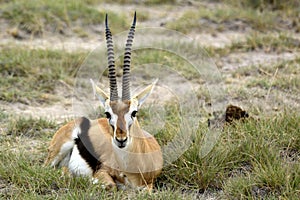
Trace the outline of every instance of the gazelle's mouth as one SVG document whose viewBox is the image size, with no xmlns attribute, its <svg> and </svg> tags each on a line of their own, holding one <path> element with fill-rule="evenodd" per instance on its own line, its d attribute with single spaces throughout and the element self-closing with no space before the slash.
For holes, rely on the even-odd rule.
<svg viewBox="0 0 300 200">
<path fill-rule="evenodd" d="M 126 145 L 128 140 L 127 137 L 120 139 L 119 140 L 116 136 L 114 140 L 114 141 L 116 145 L 120 148 L 124 148 Z"/>
</svg>

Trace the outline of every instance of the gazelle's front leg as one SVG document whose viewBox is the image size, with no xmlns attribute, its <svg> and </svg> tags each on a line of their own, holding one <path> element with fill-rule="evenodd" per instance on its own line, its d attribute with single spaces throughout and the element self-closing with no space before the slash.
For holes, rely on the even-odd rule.
<svg viewBox="0 0 300 200">
<path fill-rule="evenodd" d="M 101 185 L 104 189 L 108 189 L 107 190 L 116 188 L 116 184 L 112 177 L 110 175 L 107 170 L 101 169 L 99 170 L 98 171 L 94 173 L 93 178 L 93 183 L 96 184 L 100 181 L 101 184 L 102 182 L 102 185 Z"/>
</svg>

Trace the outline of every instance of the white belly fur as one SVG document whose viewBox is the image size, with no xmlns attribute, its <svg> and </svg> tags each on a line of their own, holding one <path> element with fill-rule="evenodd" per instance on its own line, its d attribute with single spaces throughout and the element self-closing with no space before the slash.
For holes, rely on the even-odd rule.
<svg viewBox="0 0 300 200">
<path fill-rule="evenodd" d="M 69 166 L 68 167 L 71 173 L 76 176 L 87 176 L 92 177 L 93 172 L 91 168 L 89 166 L 87 162 L 80 156 L 79 151 L 76 144 L 74 146 L 71 157 L 69 162 Z"/>
</svg>

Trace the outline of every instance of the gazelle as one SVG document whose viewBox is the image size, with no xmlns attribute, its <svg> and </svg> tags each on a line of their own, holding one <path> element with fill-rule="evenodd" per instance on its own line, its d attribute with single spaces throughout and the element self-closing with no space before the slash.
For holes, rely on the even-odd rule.
<svg viewBox="0 0 300 200">
<path fill-rule="evenodd" d="M 130 71 L 131 49 L 135 32 L 136 18 L 135 12 L 133 23 L 130 29 L 127 39 L 124 58 L 122 85 L 122 97 L 120 100 L 118 95 L 112 36 L 108 26 L 107 15 L 105 20 L 106 30 L 106 36 L 110 89 L 110 94 L 109 96 L 102 90 L 91 80 L 94 93 L 98 98 L 105 111 L 106 117 L 94 120 L 90 120 L 84 117 L 70 122 L 59 129 L 55 134 L 48 149 L 48 156 L 44 164 L 49 164 L 54 167 L 63 167 L 69 171 L 72 175 L 83 176 L 89 176 L 96 182 L 101 181 L 105 188 L 116 187 L 117 182 L 133 188 L 144 188 L 150 191 L 152 190 L 154 180 L 160 174 L 163 163 L 161 148 L 155 138 L 150 134 L 141 128 L 136 115 L 138 110 L 150 93 L 151 93 L 156 82 L 153 83 L 136 95 L 131 98 L 130 91 Z"/>
</svg>

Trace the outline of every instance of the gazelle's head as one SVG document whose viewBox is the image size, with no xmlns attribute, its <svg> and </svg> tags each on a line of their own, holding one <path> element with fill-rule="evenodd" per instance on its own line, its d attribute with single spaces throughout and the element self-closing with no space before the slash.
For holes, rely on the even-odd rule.
<svg viewBox="0 0 300 200">
<path fill-rule="evenodd" d="M 93 81 L 91 80 L 93 87 L 94 92 L 100 101 L 105 111 L 106 117 L 113 130 L 113 142 L 117 147 L 122 148 L 126 147 L 130 143 L 132 134 L 130 132 L 132 125 L 137 121 L 136 115 L 140 107 L 152 91 L 156 81 L 147 87 L 138 94 L 131 97 L 130 92 L 130 71 L 131 49 L 132 44 L 134 36 L 136 20 L 136 14 L 135 12 L 133 23 L 130 29 L 127 40 L 125 49 L 124 58 L 123 70 L 122 85 L 122 96 L 120 99 L 118 95 L 114 55 L 112 36 L 107 22 L 107 14 L 105 19 L 106 29 L 107 52 L 108 60 L 108 65 L 109 73 L 108 75 L 110 83 L 110 95 L 107 95 L 105 92 L 95 85 Z"/>
</svg>

